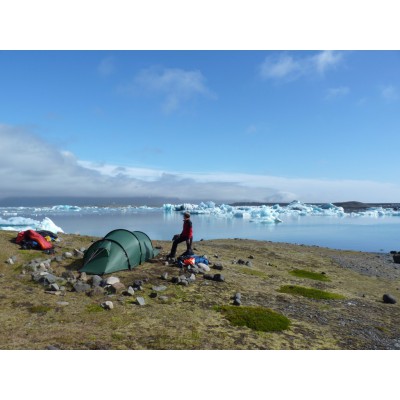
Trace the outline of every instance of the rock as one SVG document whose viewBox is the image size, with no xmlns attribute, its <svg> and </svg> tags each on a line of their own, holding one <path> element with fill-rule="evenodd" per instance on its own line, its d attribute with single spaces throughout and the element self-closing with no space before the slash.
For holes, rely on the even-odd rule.
<svg viewBox="0 0 400 400">
<path fill-rule="evenodd" d="M 137 297 L 136 300 L 137 304 L 141 306 L 144 306 L 145 305 L 145 301 L 143 297 Z"/>
<path fill-rule="evenodd" d="M 123 293 L 128 296 L 133 296 L 135 292 L 133 288 L 131 287 L 133 286 L 129 286 L 127 290 Z"/>
<path fill-rule="evenodd" d="M 383 302 L 387 304 L 396 304 L 397 301 L 392 295 L 388 294 L 384 294 L 383 297 Z"/>
<path fill-rule="evenodd" d="M 400 264 L 400 254 L 395 254 L 394 256 L 393 254 L 393 259 L 394 263 Z"/>
<path fill-rule="evenodd" d="M 242 293 L 238 292 L 233 296 L 233 299 L 241 299 L 241 294 Z"/>
<path fill-rule="evenodd" d="M 86 282 L 88 281 L 88 277 L 86 273 L 87 272 L 81 272 L 79 278 L 81 281 Z"/>
<path fill-rule="evenodd" d="M 206 274 L 203 275 L 204 279 L 210 280 L 213 280 L 214 279 L 214 275 Z"/>
<path fill-rule="evenodd" d="M 247 262 L 241 259 L 238 259 L 237 262 L 237 264 L 243 265 L 247 264 L 245 263 Z"/>
<path fill-rule="evenodd" d="M 69 281 L 75 281 L 76 279 L 76 278 L 73 272 L 71 271 L 64 271 L 61 276 L 65 279 Z"/>
<path fill-rule="evenodd" d="M 221 274 L 216 274 L 213 276 L 213 280 L 219 282 L 224 282 L 225 280 L 224 276 Z"/>
<path fill-rule="evenodd" d="M 250 259 L 254 259 L 254 256 L 253 255 L 249 255 L 248 259 L 249 258 Z"/>
<path fill-rule="evenodd" d="M 95 286 L 89 291 L 87 292 L 88 296 L 93 297 L 99 297 L 104 295 L 105 293 L 105 289 L 100 286 Z"/>
<path fill-rule="evenodd" d="M 102 282 L 103 280 L 99 275 L 96 275 L 92 276 L 89 280 L 89 281 L 92 285 L 94 287 L 98 286 L 102 286 Z"/>
<path fill-rule="evenodd" d="M 116 283 L 119 283 L 120 281 L 121 280 L 117 277 L 112 276 L 108 278 L 107 278 L 105 282 L 108 285 L 112 285 Z"/>
<path fill-rule="evenodd" d="M 43 274 L 39 280 L 39 282 L 40 282 L 44 284 L 51 284 L 56 282 L 57 281 L 57 277 L 55 275 L 45 272 L 40 273 L 38 274 Z"/>
<path fill-rule="evenodd" d="M 199 263 L 197 264 L 200 269 L 206 272 L 209 272 L 210 271 L 210 267 L 207 264 L 203 263 Z"/>
<path fill-rule="evenodd" d="M 64 258 L 73 258 L 73 254 L 70 252 L 64 252 L 63 255 Z"/>
<path fill-rule="evenodd" d="M 111 285 L 108 285 L 105 287 L 107 291 L 111 294 L 116 294 L 121 293 L 125 290 L 125 286 L 124 284 L 120 282 L 116 282 Z"/>
<path fill-rule="evenodd" d="M 250 261 L 246 261 L 245 265 L 251 267 L 252 267 L 252 262 Z"/>
<path fill-rule="evenodd" d="M 161 285 L 159 286 L 154 286 L 153 285 L 152 290 L 157 292 L 162 291 L 164 291 L 168 288 L 165 286 Z"/>
<path fill-rule="evenodd" d="M 168 279 L 168 272 L 166 272 L 161 275 L 161 279 L 166 280 Z"/>
<path fill-rule="evenodd" d="M 179 283 L 177 284 L 184 286 L 188 286 L 189 284 L 188 280 L 185 278 L 184 279 L 180 279 Z"/>
<path fill-rule="evenodd" d="M 56 303 L 58 306 L 65 307 L 63 306 L 68 306 L 69 304 L 69 302 L 65 301 L 59 301 Z"/>
<path fill-rule="evenodd" d="M 223 264 L 221 263 L 214 263 L 213 266 L 213 268 L 219 270 L 223 270 Z"/>
<path fill-rule="evenodd" d="M 84 256 L 84 252 L 80 251 L 82 250 L 74 249 L 74 255 L 75 257 L 79 257 L 83 258 Z"/>
<path fill-rule="evenodd" d="M 180 282 L 180 278 L 178 277 L 173 277 L 171 280 L 172 283 L 178 284 Z"/>
<path fill-rule="evenodd" d="M 102 303 L 101 302 L 101 307 L 102 307 L 107 310 L 111 310 L 115 307 L 114 306 L 112 301 L 107 301 Z"/>
<path fill-rule="evenodd" d="M 54 284 L 51 284 L 49 289 L 52 291 L 59 291 L 60 289 L 57 283 L 52 283 Z"/>
<path fill-rule="evenodd" d="M 234 305 L 239 306 L 242 304 L 241 301 L 241 299 L 235 298 L 233 302 Z"/>
<path fill-rule="evenodd" d="M 192 273 L 188 279 L 188 281 L 193 282 L 196 280 L 195 274 Z"/>
<path fill-rule="evenodd" d="M 157 292 L 153 292 L 148 296 L 151 298 L 155 298 L 159 295 L 158 294 Z"/>
<path fill-rule="evenodd" d="M 164 302 L 167 302 L 169 298 L 166 296 L 158 296 L 158 299 Z"/>
<path fill-rule="evenodd" d="M 60 350 L 60 348 L 56 346 L 50 345 L 48 346 L 46 346 L 46 350 Z"/>
<path fill-rule="evenodd" d="M 73 288 L 75 291 L 80 293 L 87 292 L 91 289 L 91 287 L 90 285 L 86 283 L 81 281 L 77 281 L 73 286 Z"/>
<path fill-rule="evenodd" d="M 14 260 L 13 262 L 12 258 L 10 258 L 6 260 L 6 263 L 12 265 L 14 264 Z"/>
</svg>

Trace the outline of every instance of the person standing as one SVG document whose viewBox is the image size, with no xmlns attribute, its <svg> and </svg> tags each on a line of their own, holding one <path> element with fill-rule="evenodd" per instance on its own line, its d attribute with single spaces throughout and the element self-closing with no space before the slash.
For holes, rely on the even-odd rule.
<svg viewBox="0 0 400 400">
<path fill-rule="evenodd" d="M 173 241 L 172 247 L 170 253 L 167 257 L 167 259 L 175 259 L 177 247 L 179 243 L 186 242 L 187 249 L 187 253 L 192 252 L 193 231 L 192 222 L 190 218 L 190 212 L 184 212 L 183 228 L 181 234 L 174 236 Z"/>
</svg>

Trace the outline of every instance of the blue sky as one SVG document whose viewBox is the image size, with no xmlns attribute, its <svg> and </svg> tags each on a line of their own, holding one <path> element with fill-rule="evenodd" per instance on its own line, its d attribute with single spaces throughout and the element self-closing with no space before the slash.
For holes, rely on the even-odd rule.
<svg viewBox="0 0 400 400">
<path fill-rule="evenodd" d="M 291 201 L 295 199 L 312 202 L 356 200 L 370 202 L 399 201 L 400 191 L 396 162 L 400 145 L 400 51 L 390 51 L 122 51 L 0 51 L 0 150 L 3 155 L 0 164 L 3 196 L 44 195 L 133 196 L 158 195 L 217 200 Z"/>
</svg>

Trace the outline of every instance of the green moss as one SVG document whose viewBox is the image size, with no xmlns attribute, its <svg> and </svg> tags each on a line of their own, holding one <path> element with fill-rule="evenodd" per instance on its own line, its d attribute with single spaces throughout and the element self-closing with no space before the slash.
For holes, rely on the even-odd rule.
<svg viewBox="0 0 400 400">
<path fill-rule="evenodd" d="M 250 268 L 240 267 L 236 269 L 243 274 L 254 276 L 265 278 L 268 278 L 268 275 L 267 275 L 263 272 L 252 269 Z"/>
<path fill-rule="evenodd" d="M 40 314 L 44 314 L 51 310 L 52 308 L 48 306 L 42 305 L 38 305 L 40 306 L 34 306 L 30 307 L 29 311 L 32 313 Z"/>
<path fill-rule="evenodd" d="M 284 316 L 273 311 L 262 307 L 223 306 L 219 307 L 216 307 L 217 311 L 222 312 L 232 325 L 239 326 L 245 326 L 251 329 L 264 332 L 281 331 L 287 329 L 290 325 L 290 320 Z"/>
<path fill-rule="evenodd" d="M 290 274 L 297 277 L 304 278 L 321 281 L 330 281 L 330 280 L 327 276 L 320 273 L 317 273 L 309 271 L 298 269 L 294 269 L 296 270 L 290 271 Z"/>
<path fill-rule="evenodd" d="M 289 285 L 290 286 L 282 286 L 279 290 L 280 293 L 286 293 L 295 295 L 299 295 L 304 297 L 316 299 L 344 299 L 344 296 L 337 294 L 311 288 L 305 288 L 305 287 Z"/>
<path fill-rule="evenodd" d="M 104 311 L 104 309 L 101 305 L 97 304 L 90 304 L 86 306 L 86 310 L 87 312 L 92 313 Z"/>
</svg>

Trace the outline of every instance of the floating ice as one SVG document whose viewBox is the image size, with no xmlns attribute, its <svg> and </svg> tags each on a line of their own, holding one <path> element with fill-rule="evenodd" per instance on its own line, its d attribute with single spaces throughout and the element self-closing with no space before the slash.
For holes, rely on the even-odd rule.
<svg viewBox="0 0 400 400">
<path fill-rule="evenodd" d="M 35 220 L 30 218 L 18 217 L 12 217 L 7 219 L 0 218 L 0 230 L 15 231 L 23 231 L 31 229 L 34 230 L 45 230 L 50 231 L 54 233 L 63 232 L 62 228 L 57 226 L 50 218 L 46 217 L 41 221 Z"/>
<path fill-rule="evenodd" d="M 223 204 L 217 206 L 214 202 L 209 202 L 197 204 L 190 204 L 186 203 L 177 205 L 169 204 L 164 204 L 163 208 L 165 212 L 182 211 L 180 212 L 189 211 L 193 214 L 203 214 L 228 218 L 242 218 L 249 219 L 250 222 L 263 223 L 279 223 L 283 220 L 279 217 L 286 216 L 296 217 L 307 216 L 321 216 L 344 217 L 371 217 L 400 216 L 400 211 L 392 208 L 372 207 L 365 211 L 346 213 L 343 208 L 330 203 L 318 204 L 307 204 L 296 200 L 285 206 L 277 204 L 270 206 L 265 205 L 257 206 L 231 206 Z"/>
</svg>

